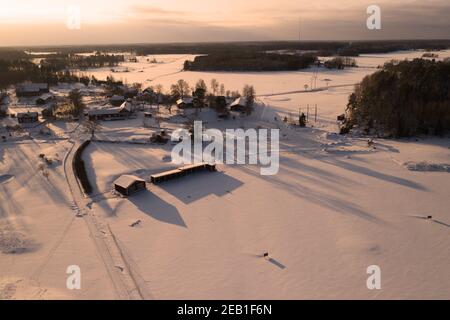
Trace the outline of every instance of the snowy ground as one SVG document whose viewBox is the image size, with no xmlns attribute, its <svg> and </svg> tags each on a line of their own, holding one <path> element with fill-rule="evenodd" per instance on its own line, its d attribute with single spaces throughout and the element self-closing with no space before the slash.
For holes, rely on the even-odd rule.
<svg viewBox="0 0 450 320">
<path fill-rule="evenodd" d="M 375 140 L 375 148 L 369 147 L 365 138 L 337 136 L 336 116 L 343 113 L 352 86 L 386 60 L 419 57 L 423 52 L 403 52 L 383 55 L 371 55 L 358 58 L 359 68 L 339 72 L 320 70 L 317 82 L 325 78 L 332 79 L 329 90 L 302 93 L 304 84 L 309 84 L 314 71 L 269 73 L 213 73 L 179 72 L 186 56 L 157 56 L 158 64 L 148 64 L 143 57 L 139 64 L 127 63 L 130 72 L 114 73 L 131 83 L 151 79 L 167 88 L 181 77 L 193 84 L 199 78 L 220 80 L 229 90 L 241 89 L 244 83 L 253 84 L 257 90 L 259 105 L 251 118 L 215 122 L 205 114 L 209 127 L 280 127 L 280 172 L 274 176 L 260 176 L 258 165 L 221 166 L 216 173 L 205 172 L 156 186 L 149 185 L 148 190 L 126 199 L 111 194 L 112 181 L 122 174 L 134 174 L 147 179 L 151 173 L 174 167 L 167 159 L 172 146 L 142 145 L 128 143 L 134 139 L 146 139 L 155 129 L 144 127 L 141 118 L 125 121 L 103 122 L 96 138 L 122 141 L 122 143 L 94 142 L 85 150 L 84 157 L 94 189 L 92 205 L 94 214 L 109 225 L 134 275 L 144 282 L 148 295 L 157 299 L 287 299 L 310 298 L 377 299 L 450 298 L 450 232 L 449 191 L 450 138 L 423 138 L 395 140 Z M 0 252 L 0 298 L 115 298 L 114 291 L 84 222 L 74 217 L 62 166 L 57 163 L 49 169 L 49 181 L 39 170 L 39 152 L 61 159 L 71 144 L 67 140 L 48 141 L 42 138 L 0 144 L 0 220 L 2 233 L 0 239 L 5 251 L 14 243 L 26 244 L 26 250 L 21 253 Z M 305 129 L 289 127 L 277 119 L 305 109 L 307 104 L 318 105 L 318 120 Z M 65 268 L 72 263 L 80 265 L 84 274 L 82 291 L 68 291 L 65 286 Z M 380 265 L 382 274 L 382 290 L 369 291 L 366 286 L 366 268 L 371 265 Z M 68 136 L 74 127 L 56 123 L 50 128 L 61 136 Z M 108 69 L 93 72 L 98 79 L 109 74 Z M 271 257 L 268 261 L 260 256 L 267 251 Z M 439 52 L 440 57 L 449 56 L 450 51 Z M 139 227 L 129 227 L 140 219 Z"/>
<path fill-rule="evenodd" d="M 66 141 L 52 141 L 25 140 L 0 143 L 0 299 L 20 298 L 25 299 L 94 299 L 115 297 L 107 275 L 90 238 L 84 221 L 75 217 L 75 213 L 66 181 L 62 164 L 66 153 L 72 144 Z M 67 278 L 66 267 L 77 263 L 84 271 L 85 283 L 83 290 L 67 290 L 65 283 Z M 48 180 L 44 175 L 41 168 L 43 162 L 38 158 L 41 153 L 52 159 L 54 163 L 50 166 L 43 166 L 48 174 Z"/>
</svg>

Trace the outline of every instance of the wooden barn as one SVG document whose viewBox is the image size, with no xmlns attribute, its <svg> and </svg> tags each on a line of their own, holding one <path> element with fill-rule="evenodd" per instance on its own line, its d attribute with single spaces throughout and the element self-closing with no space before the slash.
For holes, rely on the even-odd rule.
<svg viewBox="0 0 450 320">
<path fill-rule="evenodd" d="M 248 109 L 247 104 L 247 100 L 243 97 L 239 97 L 241 98 L 237 98 L 234 102 L 232 102 L 229 106 L 230 111 L 243 112 L 247 110 Z"/>
<path fill-rule="evenodd" d="M 129 102 L 125 102 L 119 107 L 108 108 L 102 109 L 95 109 L 89 110 L 87 114 L 89 119 L 89 120 L 93 121 L 94 120 L 123 120 L 127 118 L 131 115 L 132 111 L 132 106 Z"/>
<path fill-rule="evenodd" d="M 17 116 L 18 123 L 22 124 L 29 123 L 33 123 L 38 122 L 38 113 L 36 112 L 24 112 L 22 113 L 17 113 L 16 118 Z"/>
<path fill-rule="evenodd" d="M 182 109 L 186 108 L 190 108 L 194 107 L 194 102 L 193 98 L 189 97 L 183 97 L 185 98 L 178 99 L 176 103 L 178 108 Z"/>
<path fill-rule="evenodd" d="M 193 173 L 207 170 L 212 172 L 216 171 L 216 164 L 210 164 L 202 162 L 197 164 L 186 165 L 179 168 L 151 175 L 150 179 L 153 184 L 157 184 L 166 181 L 182 177 Z"/>
<path fill-rule="evenodd" d="M 114 181 L 114 189 L 121 194 L 125 196 L 129 196 L 139 191 L 147 189 L 146 188 L 146 181 L 138 177 L 130 175 L 123 175 L 118 178 L 118 179 Z"/>
<path fill-rule="evenodd" d="M 18 97 L 27 97 L 38 96 L 42 94 L 50 92 L 49 91 L 49 85 L 45 83 L 25 83 L 27 84 L 23 84 L 17 85 L 15 89 L 17 98 Z"/>
</svg>

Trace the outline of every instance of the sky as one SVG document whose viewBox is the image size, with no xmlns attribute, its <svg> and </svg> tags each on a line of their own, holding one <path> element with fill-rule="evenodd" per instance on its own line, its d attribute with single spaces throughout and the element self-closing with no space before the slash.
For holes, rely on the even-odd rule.
<svg viewBox="0 0 450 320">
<path fill-rule="evenodd" d="M 376 1 L 358 0 L 228 0 L 224 1 L 212 0 L 0 0 L 0 46 L 135 43 L 237 41 L 290 40 L 333 40 L 388 39 L 423 39 L 450 38 L 450 0 L 380 0 Z M 381 10 L 381 30 L 369 30 L 365 23 L 370 14 L 366 12 L 368 5 L 377 4 Z"/>
</svg>

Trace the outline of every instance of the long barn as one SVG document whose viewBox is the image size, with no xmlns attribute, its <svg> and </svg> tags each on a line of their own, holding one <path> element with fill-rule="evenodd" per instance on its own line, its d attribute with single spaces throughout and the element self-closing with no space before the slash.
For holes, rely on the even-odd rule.
<svg viewBox="0 0 450 320">
<path fill-rule="evenodd" d="M 150 179 L 153 184 L 157 184 L 166 181 L 181 177 L 192 173 L 206 170 L 209 171 L 216 171 L 216 164 L 210 164 L 202 162 L 202 163 L 183 166 L 179 168 L 159 173 L 151 175 Z"/>
</svg>

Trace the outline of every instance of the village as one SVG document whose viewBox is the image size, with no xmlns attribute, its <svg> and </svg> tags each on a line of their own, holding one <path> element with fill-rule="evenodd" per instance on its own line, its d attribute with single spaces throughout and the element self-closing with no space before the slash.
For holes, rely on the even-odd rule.
<svg viewBox="0 0 450 320">
<path fill-rule="evenodd" d="M 395 277 L 387 276 L 380 297 L 419 297 L 431 287 L 441 286 L 442 290 L 432 296 L 446 296 L 447 255 L 435 260 L 431 250 L 445 252 L 448 242 L 446 203 L 448 140 L 439 138 L 383 139 L 376 135 L 362 135 L 358 129 L 343 134 L 347 101 L 356 84 L 394 56 L 403 59 L 422 57 L 422 51 L 406 51 L 383 55 L 366 55 L 356 59 L 358 65 L 342 70 L 316 66 L 299 71 L 248 73 L 182 71 L 183 62 L 196 56 L 180 54 L 136 56 L 113 67 L 107 66 L 80 71 L 79 81 L 45 83 L 28 81 L 9 86 L 0 92 L 0 212 L 0 269 L 0 297 L 11 297 L 73 299 L 254 298 L 374 297 L 377 293 L 366 290 L 367 266 L 377 263 L 387 270 L 395 270 Z M 202 121 L 201 137 L 206 138 L 208 130 L 219 130 L 224 140 L 249 139 L 238 132 L 279 130 L 279 150 L 270 156 L 279 159 L 279 168 L 274 175 L 261 175 L 262 165 L 252 163 L 254 152 L 247 151 L 239 165 L 204 160 L 188 164 L 175 163 L 172 152 L 183 139 L 176 134 L 185 129 L 194 148 L 195 123 Z M 420 277 L 430 258 L 440 267 L 438 273 L 419 286 L 425 291 L 405 291 L 412 278 Z M 81 290 L 66 290 L 66 266 L 79 265 L 83 277 Z M 399 257 L 415 266 L 407 273 L 397 270 Z M 449 50 L 438 53 L 442 58 L 450 55 Z M 329 288 L 324 291 L 307 288 Z"/>
</svg>

